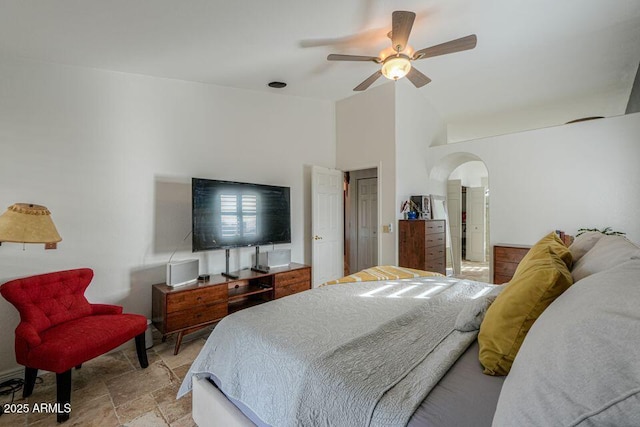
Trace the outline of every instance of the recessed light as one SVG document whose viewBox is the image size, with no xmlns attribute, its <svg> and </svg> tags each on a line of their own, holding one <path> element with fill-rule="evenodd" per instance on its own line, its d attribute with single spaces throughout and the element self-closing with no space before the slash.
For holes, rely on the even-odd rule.
<svg viewBox="0 0 640 427">
<path fill-rule="evenodd" d="M 274 88 L 279 88 L 277 89 L 283 88 L 287 86 L 287 84 L 283 82 L 274 81 L 269 83 L 268 82 L 268 86 Z"/>
</svg>

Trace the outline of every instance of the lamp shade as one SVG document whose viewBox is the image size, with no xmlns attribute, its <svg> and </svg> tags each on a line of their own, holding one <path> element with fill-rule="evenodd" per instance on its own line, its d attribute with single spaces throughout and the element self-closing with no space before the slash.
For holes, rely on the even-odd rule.
<svg viewBox="0 0 640 427">
<path fill-rule="evenodd" d="M 405 76 L 411 69 L 411 64 L 409 59 L 406 55 L 398 54 L 398 55 L 387 58 L 384 62 L 381 68 L 382 74 L 387 78 L 391 80 L 397 80 Z"/>
<path fill-rule="evenodd" d="M 0 216 L 0 242 L 31 243 L 56 243 L 62 240 L 52 220 L 50 211 L 44 206 L 32 204 L 21 203 L 17 203 L 10 206 L 5 213 Z"/>
</svg>

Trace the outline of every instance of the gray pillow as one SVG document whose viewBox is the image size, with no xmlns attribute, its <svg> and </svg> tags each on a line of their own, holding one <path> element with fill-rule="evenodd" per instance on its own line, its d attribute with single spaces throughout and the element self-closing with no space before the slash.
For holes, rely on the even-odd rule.
<svg viewBox="0 0 640 427">
<path fill-rule="evenodd" d="M 574 264 L 588 252 L 588 251 L 605 235 L 599 232 L 590 231 L 584 233 L 577 236 L 573 242 L 569 247 L 569 249 L 572 255 L 572 259 Z"/>
<path fill-rule="evenodd" d="M 640 248 L 622 236 L 617 236 L 605 235 L 599 239 L 589 251 L 576 262 L 574 262 L 571 272 L 575 283 L 576 282 L 592 274 L 609 269 L 631 259 L 640 259 Z"/>
<path fill-rule="evenodd" d="M 592 275 L 573 285 L 551 304 L 536 321 L 526 337 L 502 388 L 493 422 L 494 427 L 505 426 L 640 426 L 640 357 L 638 351 L 640 340 L 640 260 L 632 260 L 610 270 Z"/>
</svg>

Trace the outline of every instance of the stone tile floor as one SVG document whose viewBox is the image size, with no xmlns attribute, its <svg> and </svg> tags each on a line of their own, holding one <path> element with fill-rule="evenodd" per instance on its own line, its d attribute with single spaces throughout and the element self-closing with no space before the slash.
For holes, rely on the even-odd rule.
<svg viewBox="0 0 640 427">
<path fill-rule="evenodd" d="M 170 336 L 165 343 L 161 343 L 159 334 L 154 329 L 154 346 L 147 350 L 149 365 L 147 369 L 140 368 L 133 342 L 129 348 L 104 355 L 87 362 L 78 370 L 73 369 L 72 378 L 71 415 L 69 421 L 57 425 L 55 413 L 3 414 L 0 418 L 0 427 L 7 426 L 94 426 L 105 427 L 116 426 L 183 427 L 196 426 L 191 417 L 191 401 L 190 394 L 176 401 L 177 391 L 192 362 L 203 346 L 211 327 L 186 337 L 177 356 L 173 354 L 174 339 Z M 36 403 L 55 403 L 56 392 L 55 375 L 51 373 L 39 372 L 42 383 L 36 383 L 32 396 L 22 400 L 22 391 L 17 393 L 15 403 L 28 403 L 30 408 Z M 1 403 L 9 402 L 11 397 L 2 396 Z"/>
<path fill-rule="evenodd" d="M 461 263 L 461 272 L 455 277 L 471 280 L 483 282 L 487 283 L 491 283 L 489 271 L 489 267 L 488 263 L 476 262 L 463 260 Z"/>
</svg>

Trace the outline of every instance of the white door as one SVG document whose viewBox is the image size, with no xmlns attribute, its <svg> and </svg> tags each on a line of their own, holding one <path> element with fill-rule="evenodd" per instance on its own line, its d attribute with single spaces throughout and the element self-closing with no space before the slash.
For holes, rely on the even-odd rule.
<svg viewBox="0 0 640 427">
<path fill-rule="evenodd" d="M 338 170 L 325 168 L 317 166 L 312 166 L 312 258 L 313 286 L 315 287 L 327 281 L 343 277 L 343 261 L 343 172 Z"/>
<path fill-rule="evenodd" d="M 485 210 L 485 187 L 469 187 L 467 190 L 467 219 L 466 240 L 467 244 L 466 253 L 466 259 L 472 261 L 485 262 Z"/>
<path fill-rule="evenodd" d="M 452 265 L 454 275 L 461 271 L 461 217 L 462 207 L 461 180 L 449 180 L 447 186 L 447 205 L 451 238 L 453 257 Z"/>
<path fill-rule="evenodd" d="M 358 232 L 357 243 L 357 272 L 377 265 L 377 232 L 378 228 L 377 209 L 377 178 L 368 178 L 366 179 L 358 179 L 357 183 L 358 221 L 357 227 Z"/>
</svg>

